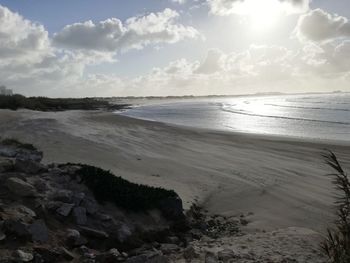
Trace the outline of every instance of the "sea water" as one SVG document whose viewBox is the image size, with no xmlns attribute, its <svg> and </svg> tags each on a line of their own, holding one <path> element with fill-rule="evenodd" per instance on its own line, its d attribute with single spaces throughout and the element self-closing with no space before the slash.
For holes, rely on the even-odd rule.
<svg viewBox="0 0 350 263">
<path fill-rule="evenodd" d="M 267 96 L 230 97 L 220 98 L 182 99 L 174 101 L 152 103 L 145 105 L 137 106 L 120 114 L 131 117 L 179 125 L 216 130 L 284 136 L 300 138 L 343 141 L 350 142 L 350 93 L 334 93 L 330 94 L 289 95 Z"/>
</svg>

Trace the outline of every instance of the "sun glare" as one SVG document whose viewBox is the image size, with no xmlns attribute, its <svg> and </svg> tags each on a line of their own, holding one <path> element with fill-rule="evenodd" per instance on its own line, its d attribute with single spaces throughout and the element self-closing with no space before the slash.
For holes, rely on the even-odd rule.
<svg viewBox="0 0 350 263">
<path fill-rule="evenodd" d="M 281 17 L 285 12 L 285 7 L 280 1 L 276 0 L 248 0 L 240 4 L 240 8 L 239 13 L 246 16 L 251 26 L 254 31 L 265 31 L 272 28 L 275 24 L 276 25 Z"/>
</svg>

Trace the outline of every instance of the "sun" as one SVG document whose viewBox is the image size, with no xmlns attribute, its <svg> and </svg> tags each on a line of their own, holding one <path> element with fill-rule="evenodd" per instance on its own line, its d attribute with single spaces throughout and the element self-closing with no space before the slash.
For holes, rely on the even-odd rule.
<svg viewBox="0 0 350 263">
<path fill-rule="evenodd" d="M 240 14 L 245 16 L 249 22 L 251 28 L 255 31 L 265 31 L 270 29 L 274 27 L 279 21 L 282 16 L 285 12 L 285 6 L 278 0 L 247 0 L 241 3 L 239 9 Z"/>
</svg>

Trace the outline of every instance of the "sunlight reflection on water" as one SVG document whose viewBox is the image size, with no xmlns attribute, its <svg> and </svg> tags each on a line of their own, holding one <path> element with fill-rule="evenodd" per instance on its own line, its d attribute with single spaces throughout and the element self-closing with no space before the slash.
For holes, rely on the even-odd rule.
<svg viewBox="0 0 350 263">
<path fill-rule="evenodd" d="M 121 114 L 127 116 L 175 124 L 209 129 L 234 131 L 263 134 L 333 140 L 350 141 L 350 94 L 323 94 L 321 95 L 296 95 L 252 97 L 217 98 L 185 100 L 174 102 L 161 104 L 136 107 Z"/>
</svg>

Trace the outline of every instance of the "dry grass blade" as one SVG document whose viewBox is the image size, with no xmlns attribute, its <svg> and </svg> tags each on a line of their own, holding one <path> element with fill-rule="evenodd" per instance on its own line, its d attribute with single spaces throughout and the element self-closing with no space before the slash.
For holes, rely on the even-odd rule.
<svg viewBox="0 0 350 263">
<path fill-rule="evenodd" d="M 328 153 L 322 155 L 325 159 L 325 163 L 332 167 L 337 173 L 328 174 L 333 177 L 333 183 L 339 191 L 339 194 L 336 201 L 337 209 L 337 218 L 335 223 L 335 227 L 327 230 L 327 236 L 325 240 L 322 244 L 322 248 L 325 253 L 329 258 L 330 262 L 335 263 L 350 263 L 350 184 L 349 179 L 346 173 L 343 169 L 335 154 L 329 150 Z"/>
</svg>

